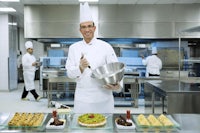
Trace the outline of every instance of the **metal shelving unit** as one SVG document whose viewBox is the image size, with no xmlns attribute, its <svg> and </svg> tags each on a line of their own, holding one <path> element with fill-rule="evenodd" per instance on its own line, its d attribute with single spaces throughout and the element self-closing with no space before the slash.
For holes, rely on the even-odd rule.
<svg viewBox="0 0 200 133">
<path fill-rule="evenodd" d="M 181 68 L 181 63 L 183 62 L 196 63 L 200 63 L 200 58 L 195 58 L 197 57 L 193 58 L 194 57 L 187 59 L 181 59 L 181 42 L 182 38 L 187 38 L 194 39 L 192 38 L 196 39 L 200 39 L 200 26 L 196 26 L 198 27 L 193 27 L 188 29 L 182 30 L 184 31 L 179 32 L 179 89 L 180 87 L 180 82 L 181 74 L 180 76 Z"/>
</svg>

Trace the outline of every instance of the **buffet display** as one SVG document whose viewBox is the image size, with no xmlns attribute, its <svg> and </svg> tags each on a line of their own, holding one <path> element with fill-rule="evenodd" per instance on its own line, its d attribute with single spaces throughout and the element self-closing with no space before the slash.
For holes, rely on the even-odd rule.
<svg viewBox="0 0 200 133">
<path fill-rule="evenodd" d="M 179 124 L 175 121 L 171 115 L 161 114 L 143 114 L 131 115 L 129 110 L 127 110 L 126 114 L 108 114 L 92 113 L 78 114 L 74 114 L 70 109 L 70 107 L 63 105 L 56 109 L 53 109 L 52 113 L 47 114 L 43 113 L 34 113 L 22 112 L 10 113 L 9 117 L 5 121 L 1 126 L 5 125 L 4 126 L 8 128 L 8 130 L 22 130 L 41 131 L 46 132 L 52 130 L 60 131 L 87 130 L 91 130 L 89 129 L 98 130 L 107 130 L 111 131 L 118 130 L 124 130 L 136 132 L 141 131 L 145 132 L 164 131 L 164 132 L 169 131 L 176 131 L 181 128 Z"/>
</svg>

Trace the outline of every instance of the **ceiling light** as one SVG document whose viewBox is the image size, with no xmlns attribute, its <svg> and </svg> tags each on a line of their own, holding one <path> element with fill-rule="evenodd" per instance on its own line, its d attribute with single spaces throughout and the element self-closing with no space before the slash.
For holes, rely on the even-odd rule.
<svg viewBox="0 0 200 133">
<path fill-rule="evenodd" d="M 98 2 L 100 0 L 79 0 L 79 2 Z"/>
<path fill-rule="evenodd" d="M 11 23 L 8 23 L 8 25 L 15 26 L 17 26 L 17 23 L 15 22 Z"/>
<path fill-rule="evenodd" d="M 19 2 L 21 0 L 0 0 L 0 1 L 7 2 Z"/>
<path fill-rule="evenodd" d="M 1 9 L 0 7 L 0 12 L 15 12 L 17 11 L 13 8 L 8 8 L 4 7 L 6 8 L 3 7 Z"/>
</svg>

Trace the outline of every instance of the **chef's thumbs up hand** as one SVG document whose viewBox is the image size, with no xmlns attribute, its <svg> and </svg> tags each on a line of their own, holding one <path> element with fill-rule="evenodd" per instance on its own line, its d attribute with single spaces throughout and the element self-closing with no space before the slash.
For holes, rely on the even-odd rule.
<svg viewBox="0 0 200 133">
<path fill-rule="evenodd" d="M 82 73 L 84 70 L 84 69 L 88 67 L 89 65 L 89 63 L 86 58 L 85 59 L 83 55 L 80 60 L 80 64 L 79 67 Z"/>
</svg>

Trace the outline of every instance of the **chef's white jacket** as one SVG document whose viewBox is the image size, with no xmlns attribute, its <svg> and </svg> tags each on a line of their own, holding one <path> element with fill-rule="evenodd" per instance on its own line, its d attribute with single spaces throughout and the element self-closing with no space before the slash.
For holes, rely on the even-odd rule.
<svg viewBox="0 0 200 133">
<path fill-rule="evenodd" d="M 24 79 L 25 87 L 27 91 L 35 89 L 34 81 L 36 68 L 35 66 L 32 66 L 32 62 L 33 64 L 36 60 L 35 56 L 30 54 L 27 52 L 27 53 L 23 55 L 22 60 L 23 71 Z"/>
<path fill-rule="evenodd" d="M 150 56 L 149 56 L 145 59 L 142 60 L 143 65 L 146 65 L 146 77 L 148 77 L 149 73 L 151 74 L 155 74 L 160 75 L 160 71 L 162 68 L 162 61 L 160 60 L 161 59 L 156 56 L 157 55 L 152 55 Z"/>
<path fill-rule="evenodd" d="M 114 109 L 114 102 L 113 97 L 112 90 L 109 90 L 103 87 L 104 84 L 91 77 L 92 71 L 88 68 L 86 68 L 82 74 L 79 68 L 81 55 L 84 54 L 84 59 L 85 57 L 88 61 L 91 67 L 91 69 L 94 69 L 105 64 L 113 62 L 118 62 L 118 61 L 117 57 L 112 47 L 107 43 L 101 40 L 94 38 L 93 38 L 91 42 L 88 44 L 83 40 L 76 43 L 70 46 L 69 49 L 66 65 L 67 72 L 67 76 L 70 78 L 75 78 L 76 80 L 76 89 L 75 93 L 74 110 L 77 113 L 84 113 L 94 111 L 92 112 L 106 113 L 111 113 Z M 105 112 L 106 109 L 104 107 L 100 107 L 97 109 L 93 109 L 97 107 L 91 106 L 96 104 L 95 103 L 100 103 L 106 107 L 107 107 L 108 107 L 107 111 Z M 80 106 L 84 103 L 83 107 Z M 106 104 L 110 105 L 106 106 Z"/>
</svg>

